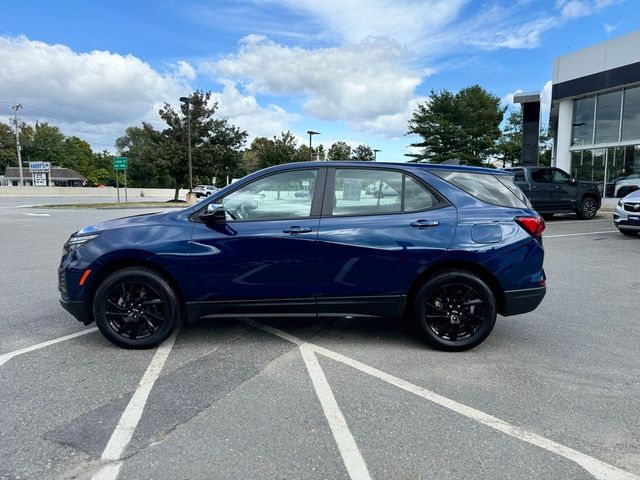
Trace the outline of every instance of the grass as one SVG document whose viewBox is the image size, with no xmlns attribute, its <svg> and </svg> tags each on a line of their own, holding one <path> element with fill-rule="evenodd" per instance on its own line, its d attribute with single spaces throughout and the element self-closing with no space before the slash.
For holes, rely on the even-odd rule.
<svg viewBox="0 0 640 480">
<path fill-rule="evenodd" d="M 183 201 L 171 201 L 163 202 L 120 202 L 92 203 L 70 204 L 53 204 L 36 206 L 33 208 L 55 208 L 78 209 L 119 209 L 142 208 L 183 208 L 189 205 Z"/>
</svg>

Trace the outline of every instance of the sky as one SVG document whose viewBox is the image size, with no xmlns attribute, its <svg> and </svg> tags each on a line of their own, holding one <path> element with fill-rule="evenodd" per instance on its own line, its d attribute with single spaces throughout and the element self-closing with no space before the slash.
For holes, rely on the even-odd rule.
<svg viewBox="0 0 640 480">
<path fill-rule="evenodd" d="M 510 109 L 514 91 L 540 91 L 542 95 L 542 123 L 547 123 L 553 59 L 560 56 L 640 29 L 640 0 L 156 0 L 93 2 L 26 0 L 4 3 L 0 17 L 0 121 L 7 122 L 14 102 L 22 104 L 21 118 L 29 122 L 46 121 L 59 126 L 66 135 L 76 135 L 88 141 L 94 150 L 115 152 L 114 141 L 129 127 L 147 121 L 161 128 L 158 110 L 165 101 L 177 107 L 179 97 L 198 89 L 213 92 L 218 114 L 249 133 L 249 141 L 258 136 L 270 137 L 290 129 L 301 143 L 308 143 L 307 130 L 321 132 L 312 141 L 328 148 L 337 141 L 379 149 L 378 161 L 404 161 L 416 137 L 407 134 L 409 120 L 417 105 L 426 101 L 432 90 L 447 89 L 454 92 L 477 83 L 501 99 Z"/>
</svg>

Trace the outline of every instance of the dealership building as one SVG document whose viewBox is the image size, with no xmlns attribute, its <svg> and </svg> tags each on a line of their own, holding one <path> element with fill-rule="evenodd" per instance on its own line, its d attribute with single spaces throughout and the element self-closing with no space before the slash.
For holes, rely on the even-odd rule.
<svg viewBox="0 0 640 480">
<path fill-rule="evenodd" d="M 612 180 L 640 174 L 640 32 L 636 32 L 557 58 L 553 67 L 552 98 L 549 127 L 553 137 L 553 165 L 569 172 L 579 180 L 592 180 L 600 183 L 610 197 L 613 192 Z"/>
</svg>

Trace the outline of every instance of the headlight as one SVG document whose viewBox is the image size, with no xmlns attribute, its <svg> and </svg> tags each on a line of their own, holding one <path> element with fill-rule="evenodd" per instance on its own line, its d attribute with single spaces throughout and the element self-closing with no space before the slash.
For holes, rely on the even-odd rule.
<svg viewBox="0 0 640 480">
<path fill-rule="evenodd" d="M 620 199 L 617 204 L 619 207 L 623 207 L 624 203 L 624 200 L 622 199 Z"/>
<path fill-rule="evenodd" d="M 87 243 L 93 240 L 99 236 L 99 232 L 95 234 L 79 235 L 73 234 L 67 241 L 64 245 L 64 251 L 67 253 L 74 250 Z"/>
</svg>

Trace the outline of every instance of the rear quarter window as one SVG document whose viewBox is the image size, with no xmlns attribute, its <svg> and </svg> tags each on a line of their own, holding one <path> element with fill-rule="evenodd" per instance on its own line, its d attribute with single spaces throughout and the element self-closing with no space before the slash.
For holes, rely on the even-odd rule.
<svg viewBox="0 0 640 480">
<path fill-rule="evenodd" d="M 501 206 L 519 208 L 530 208 L 529 202 L 524 194 L 515 184 L 514 177 L 507 175 L 497 175 L 471 172 L 449 171 L 444 170 L 440 171 L 429 170 L 431 173 L 437 176 L 459 188 L 478 199 L 491 204 Z"/>
</svg>

